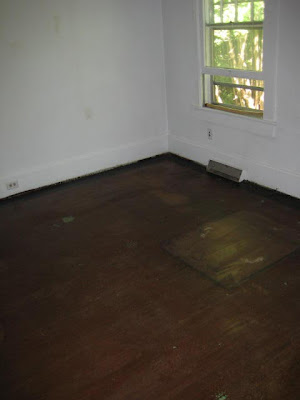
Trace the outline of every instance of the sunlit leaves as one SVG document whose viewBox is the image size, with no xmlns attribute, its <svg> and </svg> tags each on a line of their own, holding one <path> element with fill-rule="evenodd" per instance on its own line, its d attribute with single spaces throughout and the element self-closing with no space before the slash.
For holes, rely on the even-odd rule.
<svg viewBox="0 0 300 400">
<path fill-rule="evenodd" d="M 235 20 L 235 6 L 234 6 L 231 4 L 224 4 L 223 9 L 223 22 L 226 23 L 234 22 Z"/>
<path fill-rule="evenodd" d="M 233 77 L 215 76 L 206 75 L 205 78 L 207 87 L 212 85 L 212 102 L 216 104 L 220 104 L 240 108 L 245 108 L 259 111 L 263 111 L 264 107 L 264 91 L 259 89 L 264 87 L 264 82 L 260 80 L 256 80 L 250 79 Z M 210 102 L 207 98 L 206 102 Z"/>
<path fill-rule="evenodd" d="M 262 71 L 263 67 L 263 34 L 262 29 L 220 29 L 212 31 L 212 41 L 213 45 L 212 52 L 212 66 L 214 67 L 235 69 L 259 71 Z"/>
<path fill-rule="evenodd" d="M 264 1 L 262 0 L 210 0 L 210 23 L 225 23 L 248 22 L 262 22 L 264 19 Z"/>
<path fill-rule="evenodd" d="M 264 10 L 265 6 L 264 1 L 254 2 L 254 21 L 263 21 L 264 19 Z"/>
<path fill-rule="evenodd" d="M 247 22 L 251 21 L 251 7 L 252 3 L 248 2 L 245 2 L 238 4 L 238 16 L 237 18 L 238 22 Z"/>
</svg>

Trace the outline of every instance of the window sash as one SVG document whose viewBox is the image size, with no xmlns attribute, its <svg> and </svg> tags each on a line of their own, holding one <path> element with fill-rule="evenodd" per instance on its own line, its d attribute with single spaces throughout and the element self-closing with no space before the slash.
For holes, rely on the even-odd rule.
<svg viewBox="0 0 300 400">
<path fill-rule="evenodd" d="M 225 23 L 207 23 L 205 26 L 214 30 L 224 30 L 243 29 L 254 29 L 263 28 L 263 23 L 261 22 L 250 22 L 245 22 Z"/>
<path fill-rule="evenodd" d="M 205 67 L 202 69 L 203 77 L 206 75 L 210 76 L 210 83 L 204 84 L 204 77 L 203 82 L 205 88 L 206 96 L 208 95 L 211 100 L 211 104 L 213 101 L 214 86 L 217 82 L 213 82 L 213 75 L 242 78 L 258 80 L 264 80 L 263 73 L 262 71 L 255 71 L 247 69 L 243 70 L 232 68 L 211 67 L 213 55 L 213 46 L 212 39 L 216 30 L 224 30 L 245 29 L 249 30 L 254 29 L 259 30 L 257 29 L 263 30 L 263 21 L 254 21 L 254 4 L 255 0 L 250 0 L 249 2 L 251 9 L 251 20 L 242 22 L 238 21 L 238 5 L 242 3 L 242 1 L 234 0 L 229 3 L 235 6 L 234 12 L 236 13 L 230 22 L 224 22 L 224 1 L 220 0 L 218 4 L 221 22 L 215 23 L 214 10 L 215 5 L 212 0 L 206 0 L 205 9 L 206 12 L 204 21 L 205 37 Z M 238 87 L 233 85 L 219 83 L 223 86 Z M 258 88 L 259 91 L 264 91 L 264 88 Z M 223 104 L 226 106 L 233 108 L 228 105 Z M 249 89 L 257 89 L 253 88 L 249 87 Z"/>
<path fill-rule="evenodd" d="M 237 57 L 238 55 L 238 49 L 241 44 L 237 38 L 237 40 L 233 39 L 234 53 L 234 60 L 220 57 L 215 58 L 215 51 L 216 49 L 214 40 L 218 35 L 218 30 L 223 30 L 229 33 L 232 30 L 243 32 L 244 29 L 249 32 L 249 41 L 246 47 L 246 51 L 248 55 L 252 53 L 248 51 L 252 48 L 253 52 L 252 54 L 257 54 L 257 58 L 248 58 L 244 60 L 249 64 L 242 69 L 249 71 L 253 70 L 258 72 L 263 70 L 263 27 L 260 25 L 262 24 L 253 26 L 249 29 L 244 24 L 237 27 L 231 26 L 223 28 L 223 25 L 219 25 L 215 30 L 215 26 L 210 27 L 206 27 L 205 32 L 205 65 L 208 67 L 228 69 L 237 69 L 241 68 L 244 63 L 240 63 L 241 60 Z M 250 31 L 255 28 L 255 32 L 259 34 L 259 40 L 257 44 L 258 48 L 262 52 L 254 53 L 254 46 L 256 46 L 254 42 L 254 35 L 256 34 Z M 228 42 L 224 41 L 225 48 Z M 217 66 L 218 63 L 223 66 Z M 239 64 L 235 67 L 234 64 Z M 220 62 L 215 62 L 218 60 Z"/>
<path fill-rule="evenodd" d="M 212 84 L 215 85 L 227 87 L 234 88 L 248 89 L 258 91 L 264 91 L 264 88 L 262 87 L 249 85 L 237 84 L 233 83 L 225 82 L 214 80 L 212 80 Z"/>
<path fill-rule="evenodd" d="M 238 17 L 239 5 L 243 4 L 244 3 L 248 3 L 250 6 L 250 21 L 246 21 L 249 22 L 263 22 L 263 20 L 255 20 L 255 3 L 260 3 L 263 1 L 261 0 L 234 0 L 224 3 L 224 0 L 219 0 L 219 2 L 215 3 L 211 0 L 203 0 L 206 2 L 205 6 L 207 11 L 206 14 L 206 23 L 213 24 L 215 15 L 214 11 L 215 7 L 216 6 L 220 7 L 220 15 L 221 23 L 238 23 Z M 235 12 L 234 17 L 234 21 L 228 22 L 224 22 L 224 9 L 225 9 L 227 5 L 234 5 L 235 10 L 233 11 Z"/>
<path fill-rule="evenodd" d="M 214 75 L 220 75 L 229 77 L 233 77 L 258 80 L 264 80 L 264 72 L 262 71 L 243 70 L 235 69 L 226 69 L 206 66 L 202 68 L 202 72 L 203 74 Z"/>
<path fill-rule="evenodd" d="M 244 89 L 248 89 L 252 91 L 251 98 L 255 101 L 253 96 L 255 91 L 259 92 L 264 93 L 264 87 L 239 83 L 233 83 L 219 81 L 217 76 L 214 76 L 209 74 L 205 74 L 202 81 L 203 93 L 203 106 L 217 109 L 230 112 L 234 109 L 247 112 L 248 117 L 252 115 L 259 118 L 263 118 L 264 110 L 264 104 L 262 104 L 263 109 L 254 108 L 246 106 L 249 99 L 244 98 L 246 105 L 240 105 L 232 103 L 223 102 L 219 102 L 215 96 L 215 89 L 217 85 L 220 88 Z M 259 101 L 261 100 L 255 99 Z"/>
</svg>

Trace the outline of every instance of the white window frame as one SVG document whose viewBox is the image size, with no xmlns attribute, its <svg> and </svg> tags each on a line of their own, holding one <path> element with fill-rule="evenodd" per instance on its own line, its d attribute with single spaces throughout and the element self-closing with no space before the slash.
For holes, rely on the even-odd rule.
<svg viewBox="0 0 300 400">
<path fill-rule="evenodd" d="M 197 26 L 198 58 L 198 70 L 199 74 L 198 81 L 198 91 L 197 108 L 218 114 L 230 114 L 223 111 L 207 109 L 204 105 L 203 92 L 203 74 L 214 75 L 222 75 L 231 77 L 255 79 L 264 80 L 264 86 L 265 100 L 263 118 L 264 119 L 260 120 L 250 117 L 231 114 L 231 118 L 239 118 L 255 120 L 255 122 L 265 122 L 274 125 L 277 113 L 276 106 L 276 87 L 278 43 L 277 38 L 278 36 L 279 0 L 265 0 L 265 16 L 263 25 L 264 49 L 264 57 L 263 72 L 245 70 L 229 69 L 225 69 L 209 67 L 205 65 L 205 53 L 206 49 L 205 42 L 205 0 L 195 0 L 195 11 Z"/>
</svg>

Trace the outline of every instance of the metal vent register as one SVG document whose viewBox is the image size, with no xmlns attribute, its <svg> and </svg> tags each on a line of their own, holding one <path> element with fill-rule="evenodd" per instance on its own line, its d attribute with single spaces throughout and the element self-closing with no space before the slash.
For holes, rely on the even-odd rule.
<svg viewBox="0 0 300 400">
<path fill-rule="evenodd" d="M 208 165 L 207 168 L 207 172 L 214 174 L 233 181 L 236 182 L 241 182 L 242 180 L 242 170 L 223 164 L 212 160 L 210 160 Z"/>
</svg>

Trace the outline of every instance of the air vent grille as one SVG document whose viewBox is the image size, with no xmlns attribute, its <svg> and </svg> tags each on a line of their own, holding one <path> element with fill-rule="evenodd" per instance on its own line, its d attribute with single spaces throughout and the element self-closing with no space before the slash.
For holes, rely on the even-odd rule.
<svg viewBox="0 0 300 400">
<path fill-rule="evenodd" d="M 239 169 L 211 160 L 210 160 L 208 165 L 207 168 L 207 172 L 214 174 L 233 181 L 236 182 L 241 182 L 242 174 L 243 171 Z"/>
</svg>

